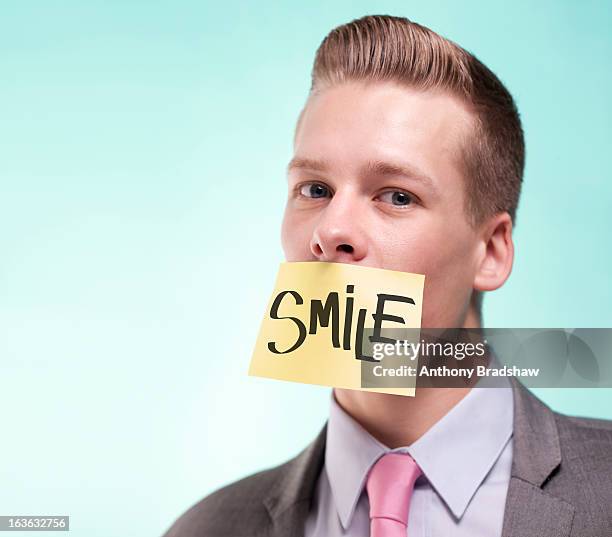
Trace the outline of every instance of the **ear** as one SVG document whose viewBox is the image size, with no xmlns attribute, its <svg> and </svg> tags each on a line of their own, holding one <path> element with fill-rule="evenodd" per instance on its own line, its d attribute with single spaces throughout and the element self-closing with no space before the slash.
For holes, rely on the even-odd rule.
<svg viewBox="0 0 612 537">
<path fill-rule="evenodd" d="M 510 275 L 514 258 L 514 249 L 512 235 L 512 220 L 509 213 L 505 212 L 494 215 L 482 226 L 481 245 L 473 287 L 479 291 L 492 291 L 502 286 Z"/>
</svg>

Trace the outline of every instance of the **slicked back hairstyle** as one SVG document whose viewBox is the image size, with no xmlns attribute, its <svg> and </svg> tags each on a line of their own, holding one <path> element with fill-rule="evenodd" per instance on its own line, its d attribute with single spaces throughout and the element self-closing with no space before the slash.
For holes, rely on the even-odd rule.
<svg viewBox="0 0 612 537">
<path fill-rule="evenodd" d="M 317 50 L 312 72 L 311 95 L 328 87 L 350 81 L 377 82 L 391 81 L 414 89 L 446 91 L 461 100 L 474 117 L 474 127 L 461 148 L 461 158 L 466 180 L 467 214 L 471 223 L 477 225 L 491 215 L 507 211 L 514 222 L 521 188 L 525 157 L 524 136 L 518 112 L 512 97 L 496 75 L 474 56 L 453 42 L 422 26 L 402 17 L 378 15 L 364 17 L 334 28 L 325 38 Z"/>
</svg>

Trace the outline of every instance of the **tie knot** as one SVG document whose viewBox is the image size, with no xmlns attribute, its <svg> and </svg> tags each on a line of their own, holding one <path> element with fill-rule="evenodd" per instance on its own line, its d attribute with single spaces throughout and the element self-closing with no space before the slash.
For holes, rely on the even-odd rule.
<svg viewBox="0 0 612 537">
<path fill-rule="evenodd" d="M 407 526 L 409 506 L 415 482 L 422 472 L 412 457 L 405 453 L 387 453 L 380 458 L 371 469 L 367 479 L 366 487 L 370 505 L 370 519 L 381 518 L 393 520 Z"/>
</svg>

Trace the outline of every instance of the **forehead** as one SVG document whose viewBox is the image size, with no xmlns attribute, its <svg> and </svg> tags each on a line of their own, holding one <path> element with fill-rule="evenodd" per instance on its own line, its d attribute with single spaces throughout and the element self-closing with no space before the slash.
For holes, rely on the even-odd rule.
<svg viewBox="0 0 612 537">
<path fill-rule="evenodd" d="M 459 100 L 448 93 L 437 91 L 421 91 L 389 82 L 376 83 L 350 82 L 328 88 L 310 97 L 302 113 L 296 132 L 294 143 L 294 156 L 324 160 L 337 170 L 354 170 L 365 161 L 401 162 L 422 170 L 443 184 L 451 180 L 462 180 L 461 150 L 472 129 L 473 116 Z"/>
</svg>

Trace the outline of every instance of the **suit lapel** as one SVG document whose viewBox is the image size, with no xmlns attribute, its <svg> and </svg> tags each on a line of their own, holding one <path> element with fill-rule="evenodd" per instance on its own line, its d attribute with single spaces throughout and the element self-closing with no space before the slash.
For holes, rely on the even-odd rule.
<svg viewBox="0 0 612 537">
<path fill-rule="evenodd" d="M 574 508 L 570 504 L 547 493 L 539 487 L 512 476 L 510 482 L 506 504 L 502 537 L 523 537 L 527 536 L 550 537 L 565 537 L 570 535 L 574 513 Z"/>
<path fill-rule="evenodd" d="M 324 462 L 327 422 L 321 430 L 315 440 L 296 457 L 286 463 L 286 468 L 281 472 L 281 476 L 263 498 L 263 502 L 270 516 L 271 525 L 257 535 L 268 537 L 285 537 L 289 534 L 293 537 L 303 537 L 304 529 L 316 483 Z"/>
<path fill-rule="evenodd" d="M 550 494 L 543 487 L 561 464 L 561 453 L 557 428 L 554 416 L 550 409 L 513 378 L 512 381 L 514 400 L 513 462 L 505 510 L 502 537 L 523 537 L 527 535 L 538 535 L 538 537 L 566 537 L 570 535 L 575 508 L 567 502 Z"/>
</svg>

